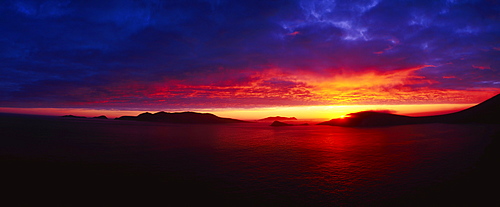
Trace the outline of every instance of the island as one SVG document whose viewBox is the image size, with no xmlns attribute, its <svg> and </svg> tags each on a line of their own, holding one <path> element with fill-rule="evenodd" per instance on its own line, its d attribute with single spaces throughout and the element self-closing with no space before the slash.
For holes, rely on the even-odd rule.
<svg viewBox="0 0 500 207">
<path fill-rule="evenodd" d="M 60 117 L 69 118 L 87 118 L 83 116 L 68 115 L 64 115 Z"/>
<path fill-rule="evenodd" d="M 170 123 L 191 124 L 217 124 L 240 123 L 248 123 L 250 122 L 235 119 L 227 118 L 222 118 L 210 113 L 185 112 L 176 112 L 172 113 L 166 112 L 161 111 L 153 114 L 148 112 L 143 113 L 137 116 L 122 116 L 115 119 L 118 120 L 129 120 L 138 121 L 159 122 Z"/>
<path fill-rule="evenodd" d="M 274 117 L 269 117 L 262 119 L 256 121 L 285 121 L 298 120 L 294 117 L 286 117 L 276 116 Z"/>
<path fill-rule="evenodd" d="M 390 126 L 401 125 L 416 124 L 439 123 L 461 124 L 470 123 L 500 124 L 500 94 L 499 94 L 479 104 L 464 110 L 457 112 L 448 114 L 431 116 L 414 117 L 374 111 L 366 111 L 348 114 L 348 116 L 344 118 L 333 119 L 328 121 L 317 124 L 320 125 L 343 126 L 348 127 L 369 127 Z"/>
<path fill-rule="evenodd" d="M 270 126 L 276 126 L 274 127 L 279 126 L 307 126 L 310 125 L 306 123 L 302 124 L 290 124 L 278 121 L 274 121 Z"/>
</svg>

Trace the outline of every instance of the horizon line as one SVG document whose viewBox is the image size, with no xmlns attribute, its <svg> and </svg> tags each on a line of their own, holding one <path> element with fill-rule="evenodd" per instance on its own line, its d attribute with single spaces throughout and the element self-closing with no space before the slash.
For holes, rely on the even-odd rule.
<svg viewBox="0 0 500 207">
<path fill-rule="evenodd" d="M 295 117 L 302 120 L 306 119 L 327 120 L 335 118 L 339 118 L 348 114 L 363 111 L 388 111 L 394 114 L 413 116 L 424 116 L 437 115 L 456 112 L 473 106 L 480 103 L 474 104 L 394 104 L 390 105 L 386 104 L 382 105 L 340 105 L 318 106 L 302 106 L 280 107 L 244 108 L 203 108 L 159 110 L 143 110 L 103 109 L 81 108 L 29 108 L 7 107 L 0 107 L 0 113 L 6 113 L 32 115 L 61 116 L 66 115 L 70 115 L 90 117 L 94 117 L 103 115 L 109 118 L 116 118 L 122 116 L 135 116 L 147 112 L 158 112 L 162 111 L 171 113 L 184 112 L 211 113 L 220 117 L 232 118 L 244 120 L 256 120 L 268 117 L 278 116 L 287 117 Z"/>
</svg>

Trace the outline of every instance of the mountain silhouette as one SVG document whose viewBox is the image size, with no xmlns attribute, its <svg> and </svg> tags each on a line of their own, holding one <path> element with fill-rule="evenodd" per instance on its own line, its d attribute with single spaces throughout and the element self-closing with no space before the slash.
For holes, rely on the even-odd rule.
<svg viewBox="0 0 500 207">
<path fill-rule="evenodd" d="M 310 125 L 306 123 L 300 124 L 290 124 L 278 121 L 274 121 L 270 126 L 275 126 L 273 127 L 282 126 L 307 126 Z"/>
<path fill-rule="evenodd" d="M 99 119 L 108 119 L 106 116 L 103 115 L 94 117 L 92 118 Z"/>
<path fill-rule="evenodd" d="M 64 115 L 60 117 L 71 118 L 88 118 L 83 116 L 68 115 Z"/>
<path fill-rule="evenodd" d="M 286 117 L 277 116 L 273 117 L 268 117 L 263 119 L 257 120 L 260 121 L 281 121 L 294 120 L 298 120 L 294 117 Z"/>
<path fill-rule="evenodd" d="M 295 126 L 292 124 L 290 124 L 278 121 L 274 121 L 270 126 Z"/>
<path fill-rule="evenodd" d="M 500 124 L 500 94 L 499 94 L 479 104 L 464 110 L 457 112 L 448 114 L 431 116 L 414 117 L 373 111 L 366 111 L 349 114 L 346 118 L 335 119 L 317 124 L 320 125 L 345 126 L 350 127 L 366 127 L 389 126 L 413 124 L 440 123 L 453 123 L 457 124 L 464 123 L 477 123 Z"/>
<path fill-rule="evenodd" d="M 222 118 L 210 113 L 183 112 L 174 113 L 162 112 L 158 112 L 153 114 L 148 112 L 141 114 L 137 116 L 124 116 L 116 118 L 118 120 L 129 120 L 140 121 L 159 122 L 172 123 L 195 124 L 214 124 L 237 123 L 246 123 L 246 121 L 228 118 Z"/>
</svg>

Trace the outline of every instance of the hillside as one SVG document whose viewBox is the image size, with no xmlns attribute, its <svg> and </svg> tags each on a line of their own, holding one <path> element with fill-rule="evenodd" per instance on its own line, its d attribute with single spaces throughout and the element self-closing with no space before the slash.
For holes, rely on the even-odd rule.
<svg viewBox="0 0 500 207">
<path fill-rule="evenodd" d="M 269 117 L 262 119 L 257 120 L 259 121 L 294 121 L 298 119 L 294 117 L 286 117 L 276 116 L 274 117 Z"/>
<path fill-rule="evenodd" d="M 367 127 L 388 126 L 414 124 L 437 123 L 479 123 L 500 124 L 500 94 L 499 94 L 479 104 L 467 109 L 457 112 L 443 115 L 415 117 L 392 114 L 372 111 L 366 111 L 349 114 L 349 116 L 345 118 L 335 119 L 317 124 L 320 125 L 343 126 L 352 127 Z"/>
<path fill-rule="evenodd" d="M 186 112 L 171 113 L 165 112 L 158 112 L 153 114 L 148 112 L 141 114 L 137 116 L 124 116 L 116 118 L 118 120 L 130 120 L 139 121 L 160 122 L 171 123 L 194 124 L 215 124 L 238 123 L 246 123 L 246 121 L 228 118 L 222 118 L 217 116 L 213 114 L 206 113 Z"/>
</svg>

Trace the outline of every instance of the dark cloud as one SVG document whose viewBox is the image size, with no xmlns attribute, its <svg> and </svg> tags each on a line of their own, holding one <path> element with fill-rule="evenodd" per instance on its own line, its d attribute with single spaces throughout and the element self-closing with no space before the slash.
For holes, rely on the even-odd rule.
<svg viewBox="0 0 500 207">
<path fill-rule="evenodd" d="M 297 78 L 306 71 L 312 77 L 334 76 L 339 74 L 373 72 L 388 73 L 410 68 L 422 68 L 414 73 L 425 80 L 405 86 L 417 91 L 421 88 L 456 90 L 498 90 L 500 77 L 500 16 L 500 4 L 494 1 L 400 1 L 378 0 L 349 1 L 331 0 L 305 1 L 229 1 L 221 0 L 175 1 L 147 0 L 141 1 L 123 0 L 117 1 L 19 0 L 0 3 L 0 100 L 0 106 L 28 106 L 32 105 L 69 107 L 75 104 L 95 103 L 92 107 L 105 106 L 106 99 L 127 108 L 135 103 L 145 105 L 161 100 L 171 103 L 200 102 L 214 101 L 221 105 L 249 105 L 253 102 L 273 104 L 286 100 L 288 104 L 310 104 L 313 85 Z M 171 89 L 171 97 L 164 92 L 165 99 L 152 94 L 159 84 Z M 178 83 L 195 86 L 215 87 L 209 90 L 202 87 L 195 92 L 177 87 Z M 275 69 L 288 78 L 275 78 L 259 75 Z M 239 91 L 249 97 L 238 96 L 218 98 L 217 93 L 235 93 Z M 266 102 L 263 95 L 266 91 L 273 96 Z M 255 87 L 254 93 L 240 87 Z"/>
</svg>

